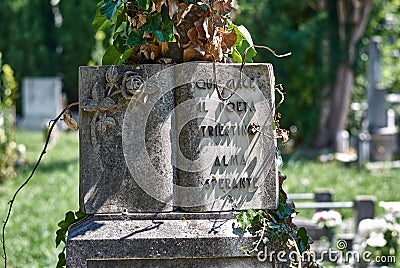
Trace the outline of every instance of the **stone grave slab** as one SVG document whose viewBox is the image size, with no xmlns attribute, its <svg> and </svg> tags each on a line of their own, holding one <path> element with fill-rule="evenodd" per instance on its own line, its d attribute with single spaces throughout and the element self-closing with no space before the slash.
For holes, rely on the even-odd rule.
<svg viewBox="0 0 400 268">
<path fill-rule="evenodd" d="M 142 108 L 146 107 L 142 98 L 146 92 L 140 95 L 140 87 L 148 77 L 154 75 L 169 66 L 152 64 L 136 66 L 115 66 L 81 67 L 79 75 L 80 79 L 80 113 L 79 117 L 80 125 L 80 206 L 87 213 L 154 212 L 173 211 L 172 202 L 160 202 L 144 191 L 137 182 L 144 178 L 153 181 L 153 191 L 171 201 L 174 197 L 173 188 L 174 175 L 171 160 L 171 111 L 173 107 L 173 92 L 162 95 L 162 99 L 152 98 L 154 111 L 150 116 L 143 112 L 135 113 L 135 123 L 140 131 L 132 133 L 131 144 L 133 148 L 128 148 L 130 154 L 134 155 L 143 153 L 139 150 L 146 150 L 146 157 L 153 158 L 146 163 L 144 159 L 130 160 L 125 159 L 123 144 L 123 128 L 124 118 L 130 103 L 136 103 Z M 146 171 L 151 167 L 156 169 L 160 178 L 146 177 Z M 136 170 L 132 173 L 128 168 L 127 161 L 133 161 L 129 164 L 135 166 Z M 146 148 L 139 148 L 138 143 L 147 144 Z M 158 98 L 160 93 L 156 92 Z M 162 128 L 165 123 L 166 128 Z"/>
<path fill-rule="evenodd" d="M 60 113 L 63 108 L 62 97 L 62 81 L 60 77 L 25 77 L 22 82 L 22 105 L 23 119 L 20 127 L 33 130 L 42 130 L 45 125 L 49 120 L 53 119 Z"/>
<path fill-rule="evenodd" d="M 179 65 L 155 65 L 80 67 L 80 198 L 81 206 L 87 213 L 152 212 L 165 212 L 180 209 L 188 211 L 224 211 L 254 208 L 275 208 L 278 198 L 277 168 L 275 159 L 276 147 L 272 124 L 274 109 L 274 79 L 272 66 L 268 64 L 246 64 L 241 74 L 239 64 L 217 64 L 196 62 Z M 232 94 L 229 99 L 222 101 L 213 85 L 214 72 L 220 94 L 226 96 Z"/>
<path fill-rule="evenodd" d="M 274 78 L 271 64 L 246 65 L 241 73 L 239 64 L 217 64 L 201 62 L 192 62 L 178 65 L 154 65 L 80 67 L 80 206 L 91 217 L 70 228 L 66 251 L 67 267 L 263 267 L 286 267 L 288 263 L 260 262 L 256 255 L 248 256 L 239 248 L 254 245 L 255 237 L 248 233 L 244 234 L 238 231 L 235 210 L 276 208 L 278 198 L 278 184 L 276 161 L 276 146 L 272 123 L 274 112 Z"/>
<path fill-rule="evenodd" d="M 218 64 L 214 68 L 210 68 L 210 64 L 195 64 L 185 67 L 188 72 L 194 74 L 189 86 L 175 88 L 175 111 L 177 142 L 178 147 L 176 158 L 177 180 L 180 187 L 177 193 L 180 207 L 187 211 L 219 211 L 240 210 L 252 208 L 259 209 L 274 208 L 277 203 L 278 194 L 277 189 L 276 144 L 272 127 L 274 111 L 274 78 L 272 64 L 246 64 L 242 73 L 238 65 Z"/>
</svg>

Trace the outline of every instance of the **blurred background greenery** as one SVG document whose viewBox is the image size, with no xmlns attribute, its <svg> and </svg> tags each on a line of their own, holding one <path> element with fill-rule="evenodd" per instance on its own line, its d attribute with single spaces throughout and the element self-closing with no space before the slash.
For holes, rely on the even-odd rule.
<svg viewBox="0 0 400 268">
<path fill-rule="evenodd" d="M 239 5 L 233 22 L 246 26 L 251 32 L 255 44 L 268 46 L 279 53 L 292 52 L 292 56 L 282 59 L 275 58 L 266 51 L 259 50 L 256 58 L 256 62 L 273 62 L 278 83 L 283 83 L 287 93 L 281 125 L 287 128 L 294 126 L 298 129 L 294 136 L 298 145 L 325 147 L 331 146 L 336 133 L 328 123 L 329 119 L 324 116 L 335 91 L 339 91 L 344 103 L 365 101 L 367 47 L 372 36 L 378 35 L 382 37 L 383 83 L 389 92 L 400 92 L 400 74 L 400 65 L 398 65 L 400 41 L 399 37 L 400 27 L 400 0 L 386 0 L 372 1 L 372 8 L 366 15 L 367 23 L 362 35 L 356 40 L 354 56 L 350 56 L 352 38 L 356 35 L 355 31 L 363 16 L 363 6 L 367 1 L 354 1 L 364 4 L 358 9 L 347 0 L 328 1 L 324 0 L 273 1 L 269 0 L 237 0 Z M 100 64 L 104 48 L 108 46 L 110 33 L 101 33 L 94 36 L 91 24 L 98 0 L 2 0 L 0 4 L 0 19 L 3 26 L 0 29 L 0 50 L 3 54 L 3 61 L 14 69 L 16 80 L 20 82 L 24 76 L 52 76 L 57 75 L 63 77 L 64 89 L 70 102 L 78 100 L 78 66 Z M 342 113 L 349 119 L 342 128 L 355 132 L 360 124 L 347 104 L 338 109 L 333 106 L 328 113 Z M 354 77 L 351 100 L 346 96 L 339 69 L 341 65 L 347 66 Z M 343 11 L 339 12 L 339 3 L 343 3 Z M 336 115 L 329 121 L 335 121 Z"/>
<path fill-rule="evenodd" d="M 21 191 L 14 204 L 10 219 L 7 226 L 6 233 L 7 258 L 8 260 L 7 267 L 56 267 L 57 257 L 61 249 L 55 249 L 55 233 L 58 228 L 57 223 L 63 219 L 68 210 L 78 210 L 79 155 L 78 150 L 78 133 L 63 133 L 58 136 L 58 141 L 48 149 L 44 158 L 35 175 L 28 185 Z M 18 130 L 16 138 L 17 144 L 26 144 L 26 159 L 18 169 L 16 178 L 4 181 L 0 184 L 0 207 L 1 223 L 5 219 L 9 201 L 18 187 L 26 180 L 39 156 L 44 144 L 44 136 L 42 132 L 22 131 Z M 0 261 L 0 267 L 3 267 L 3 261 Z"/>
<path fill-rule="evenodd" d="M 372 172 L 336 162 L 322 163 L 315 161 L 316 157 L 307 157 L 300 150 L 332 146 L 332 136 L 327 135 L 326 110 L 339 83 L 338 72 L 340 66 L 347 66 L 354 78 L 349 102 L 366 103 L 366 66 L 369 41 L 377 35 L 382 37 L 382 59 L 383 83 L 388 92 L 400 93 L 400 69 L 399 58 L 400 38 L 400 0 L 379 0 L 373 1 L 364 32 L 355 45 L 354 58 L 349 58 L 349 43 L 356 23 L 350 19 L 357 15 L 355 10 L 346 5 L 348 17 L 344 21 L 338 15 L 338 2 L 347 3 L 346 0 L 327 1 L 323 0 L 238 0 L 239 8 L 236 12 L 234 22 L 245 26 L 250 30 L 255 44 L 269 46 L 278 53 L 292 52 L 292 56 L 279 60 L 264 50 L 258 50 L 256 62 L 273 62 L 278 83 L 282 83 L 286 91 L 286 101 L 281 108 L 281 126 L 291 130 L 291 137 L 295 144 L 295 151 L 285 156 L 281 171 L 289 177 L 284 188 L 290 193 L 314 192 L 320 188 L 330 188 L 334 192 L 334 201 L 352 201 L 356 195 L 365 194 L 375 195 L 379 201 L 400 200 L 398 182 L 398 170 L 377 170 Z M 100 64 L 102 56 L 109 42 L 110 33 L 106 32 L 94 36 L 91 23 L 98 0 L 0 0 L 0 32 L 1 102 L 20 97 L 17 85 L 26 76 L 62 76 L 64 85 L 63 89 L 70 103 L 78 99 L 78 66 Z M 79 174 L 77 133 L 61 133 L 56 143 L 47 153 L 34 178 L 17 199 L 7 230 L 7 243 L 10 267 L 55 267 L 58 251 L 54 246 L 55 232 L 57 224 L 68 210 L 78 210 L 78 182 Z M 3 181 L 0 185 L 0 203 L 1 219 L 5 216 L 8 201 L 17 188 L 27 177 L 43 146 L 44 138 L 42 132 L 10 131 L 0 141 L 1 157 L 10 148 L 15 149 L 18 144 L 26 144 L 26 161 L 21 163 L 15 179 Z M 361 128 L 360 118 L 347 106 L 339 111 L 346 114 L 345 128 L 355 135 Z M 344 217 L 350 217 L 352 212 L 344 212 Z M 322 142 L 317 142 L 321 136 L 327 138 Z M 340 38 L 343 29 L 346 37 Z"/>
</svg>

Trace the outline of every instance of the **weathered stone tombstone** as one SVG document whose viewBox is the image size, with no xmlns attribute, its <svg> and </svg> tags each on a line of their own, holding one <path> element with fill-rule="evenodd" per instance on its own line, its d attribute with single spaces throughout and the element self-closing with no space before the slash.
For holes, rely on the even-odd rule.
<svg viewBox="0 0 400 268">
<path fill-rule="evenodd" d="M 350 147 L 350 135 L 348 131 L 344 130 L 340 131 L 336 134 L 336 140 L 335 144 L 336 148 L 336 152 L 341 153 L 349 153 Z"/>
<path fill-rule="evenodd" d="M 367 114 L 368 124 L 368 130 L 370 134 L 370 160 L 375 161 L 388 161 L 392 160 L 394 155 L 397 150 L 397 128 L 393 125 L 391 116 L 388 117 L 387 104 L 386 99 L 387 91 L 383 86 L 381 79 L 381 51 L 380 47 L 381 37 L 376 37 L 371 40 L 369 50 L 368 73 L 368 84 L 367 88 L 368 106 Z"/>
<path fill-rule="evenodd" d="M 23 119 L 20 126 L 23 128 L 35 130 L 42 130 L 44 124 L 53 118 L 62 111 L 63 107 L 62 100 L 62 82 L 60 77 L 25 77 L 22 82 L 22 105 Z"/>
<path fill-rule="evenodd" d="M 67 245 L 67 267 L 184 267 L 191 265 L 198 267 L 221 267 L 266 266 L 254 257 L 247 256 L 240 250 L 241 246 L 251 246 L 254 237 L 237 233 L 233 210 L 276 208 L 278 200 L 278 187 L 276 158 L 276 143 L 272 124 L 274 112 L 274 79 L 272 66 L 268 64 L 247 64 L 241 74 L 239 64 L 186 63 L 178 65 L 155 65 L 80 67 L 80 206 L 87 214 L 94 214 L 90 219 L 70 229 Z M 231 96 L 224 101 L 219 98 Z M 217 82 L 214 86 L 214 74 Z"/>
</svg>

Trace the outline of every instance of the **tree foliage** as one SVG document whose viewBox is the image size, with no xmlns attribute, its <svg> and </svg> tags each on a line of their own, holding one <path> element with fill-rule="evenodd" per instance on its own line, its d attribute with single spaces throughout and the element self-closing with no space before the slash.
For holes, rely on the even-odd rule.
<svg viewBox="0 0 400 268">
<path fill-rule="evenodd" d="M 324 65 L 321 46 L 324 35 L 329 34 L 321 31 L 321 26 L 327 23 L 327 14 L 313 10 L 309 5 L 307 0 L 292 1 L 288 0 L 276 1 L 240 0 L 239 5 L 240 12 L 234 22 L 242 23 L 250 29 L 255 44 L 261 44 L 269 46 L 279 53 L 288 51 L 292 52 L 292 56 L 281 59 L 277 59 L 266 53 L 260 51 L 254 60 L 258 62 L 270 62 L 274 64 L 277 82 L 285 84 L 285 89 L 290 97 L 286 98 L 284 117 L 281 124 L 287 128 L 291 125 L 296 125 L 301 135 L 301 139 L 311 141 L 312 133 L 317 130 L 319 115 L 318 111 L 320 91 L 328 77 L 328 68 Z"/>
<path fill-rule="evenodd" d="M 87 65 L 91 59 L 91 54 L 96 48 L 96 42 L 91 24 L 95 12 L 97 0 L 61 0 L 59 4 L 59 8 L 62 18 L 62 24 L 57 30 L 58 42 L 62 51 L 60 59 L 60 71 L 63 75 L 64 89 L 68 93 L 68 97 L 70 102 L 78 100 L 78 66 Z"/>
<path fill-rule="evenodd" d="M 5 27 L 0 27 L 0 49 L 4 54 L 4 60 L 14 67 L 16 80 L 21 81 L 24 76 L 52 76 L 63 75 L 64 88 L 70 100 L 77 100 L 78 65 L 88 65 L 90 56 L 95 44 L 91 23 L 94 14 L 97 0 L 63 0 L 59 1 L 39 0 L 6 0 L 0 2 L 0 17 Z"/>
<path fill-rule="evenodd" d="M 54 24 L 54 20 L 50 3 L 48 0 L 34 0 L 28 1 L 22 0 L 0 1 L 0 17 L 2 21 L 3 27 L 0 27 L 0 49 L 4 55 L 4 60 L 14 67 L 16 76 L 18 80 L 27 75 L 33 76 L 38 75 L 55 75 L 59 71 L 56 50 L 57 46 L 56 35 L 56 30 Z"/>
<path fill-rule="evenodd" d="M 386 47 L 392 41 L 392 46 L 386 54 L 398 54 L 399 41 L 393 41 L 399 32 L 399 0 L 374 0 L 369 18 L 366 33 L 363 32 L 362 18 L 369 15 L 368 1 L 356 1 L 338 0 L 334 1 L 316 0 L 311 1 L 307 0 L 292 1 L 288 0 L 277 1 L 267 0 L 260 1 L 252 0 L 239 0 L 240 12 L 235 21 L 248 27 L 252 33 L 255 44 L 262 44 L 270 46 L 278 52 L 292 51 L 292 57 L 281 59 L 270 58 L 268 54 L 260 53 L 256 56 L 256 61 L 273 62 L 279 82 L 284 83 L 288 96 L 285 105 L 285 117 L 281 123 L 286 128 L 291 125 L 296 125 L 299 131 L 299 139 L 313 145 L 317 136 L 321 137 L 320 146 L 333 145 L 335 130 L 345 127 L 345 121 L 350 100 L 351 89 L 354 85 L 354 75 L 360 86 L 357 91 L 361 95 L 365 95 L 365 65 L 368 37 L 378 34 L 387 37 L 383 43 Z M 384 79 L 386 75 L 391 91 L 395 90 L 399 76 L 392 75 L 398 71 L 392 69 L 397 65 L 392 57 L 388 57 L 383 67 Z M 381 24 L 389 14 L 392 24 Z"/>
<path fill-rule="evenodd" d="M 6 179 L 15 177 L 16 174 L 15 169 L 17 155 L 15 139 L 15 99 L 18 86 L 14 78 L 14 74 L 12 68 L 7 64 L 3 64 L 2 59 L 2 54 L 0 51 L 0 181 Z"/>
<path fill-rule="evenodd" d="M 367 44 L 370 39 L 375 36 L 380 36 L 382 39 L 381 43 L 382 61 L 382 81 L 386 89 L 390 92 L 395 92 L 400 93 L 400 66 L 398 63 L 400 56 L 400 0 L 383 0 L 379 1 L 374 1 L 374 6 L 372 12 L 371 19 L 367 29 L 366 35 L 363 41 L 365 45 L 362 49 L 362 58 L 363 62 L 360 66 L 361 70 L 365 70 L 365 64 L 363 64 L 368 58 Z"/>
<path fill-rule="evenodd" d="M 277 59 L 262 50 L 258 51 L 255 61 L 274 63 L 278 83 L 283 83 L 290 98 L 286 98 L 285 115 L 281 123 L 286 129 L 293 124 L 297 126 L 300 141 L 312 143 L 321 127 L 321 120 L 329 109 L 328 101 L 332 95 L 332 87 L 338 74 L 337 70 L 340 63 L 347 58 L 346 46 L 348 42 L 340 42 L 339 21 L 337 9 L 338 2 L 349 2 L 345 0 L 328 1 L 324 0 L 273 1 L 269 0 L 238 0 L 239 6 L 238 16 L 233 21 L 238 25 L 242 24 L 250 30 L 255 44 L 269 46 L 279 53 L 292 52 L 292 57 Z M 103 45 L 109 42 L 110 32 L 99 31 L 95 41 L 91 23 L 96 11 L 96 4 L 100 1 L 104 14 L 117 15 L 123 1 L 73 0 L 2 0 L 0 4 L 0 17 L 5 27 L 0 27 L 0 49 L 4 54 L 4 60 L 12 65 L 18 82 L 25 76 L 41 75 L 39 76 L 63 75 L 64 88 L 71 102 L 77 100 L 78 65 L 87 65 L 91 62 L 99 64 L 104 50 Z M 374 1 L 365 37 L 356 43 L 355 59 L 349 65 L 355 73 L 357 97 L 362 98 L 364 94 L 368 39 L 377 34 L 383 36 L 383 82 L 390 91 L 399 92 L 400 84 L 398 59 L 399 51 L 399 0 Z M 132 46 L 144 41 L 140 31 L 147 31 L 157 39 L 163 41 L 173 39 L 168 23 L 158 24 L 160 18 L 146 15 L 145 25 L 129 32 L 126 44 Z M 95 25 L 96 30 L 102 30 L 111 23 L 105 16 L 100 24 Z M 151 10 L 150 4 L 158 1 L 133 1 L 139 3 L 143 10 Z M 240 54 L 231 53 L 232 58 L 240 62 Z M 349 33 L 351 23 L 346 27 L 345 32 Z M 113 59 L 112 48 L 107 54 Z M 63 22 L 57 21 L 59 14 Z M 194 1 L 186 0 L 186 5 Z M 325 7 L 321 8 L 321 3 L 325 3 Z M 135 21 L 140 22 L 138 16 Z"/>
</svg>

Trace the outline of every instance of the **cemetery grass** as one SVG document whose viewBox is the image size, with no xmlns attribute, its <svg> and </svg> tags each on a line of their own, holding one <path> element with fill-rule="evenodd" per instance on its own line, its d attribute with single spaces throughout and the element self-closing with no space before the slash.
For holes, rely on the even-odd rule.
<svg viewBox="0 0 400 268">
<path fill-rule="evenodd" d="M 63 219 L 66 211 L 78 209 L 78 183 L 79 179 L 78 146 L 78 135 L 76 131 L 69 133 L 61 133 L 56 144 L 48 149 L 40 165 L 31 181 L 20 193 L 15 201 L 11 217 L 7 225 L 6 236 L 8 267 L 55 267 L 60 249 L 55 249 L 55 232 L 59 221 Z M 400 187 L 397 183 L 399 170 L 384 170 L 371 172 L 351 166 L 349 167 L 337 162 L 321 163 L 302 157 L 288 157 L 280 169 L 282 173 L 288 177 L 283 186 L 288 193 L 297 193 L 314 192 L 322 187 L 332 189 L 334 201 L 352 201 L 356 195 L 375 195 L 378 201 L 400 201 Z M 16 189 L 26 180 L 44 145 L 44 135 L 40 132 L 30 132 L 17 130 L 17 144 L 26 144 L 28 165 L 23 169 L 19 170 L 17 178 L 0 184 L 0 207 L 2 221 L 4 220 L 8 207 L 7 203 L 11 198 Z M 345 217 L 349 218 L 352 214 L 351 210 L 346 210 L 341 211 Z M 300 211 L 301 216 L 310 216 L 311 211 Z M 377 213 L 383 213 L 377 207 Z"/>
<path fill-rule="evenodd" d="M 355 164 L 349 165 L 334 161 L 326 163 L 321 163 L 314 159 L 297 155 L 286 158 L 279 170 L 288 177 L 284 183 L 284 188 L 287 193 L 313 193 L 317 190 L 322 189 L 330 189 L 333 195 L 333 201 L 353 201 L 357 195 L 371 195 L 376 197 L 376 205 L 375 212 L 378 216 L 383 214 L 383 209 L 378 206 L 379 201 L 400 201 L 399 169 L 386 169 L 370 171 L 359 167 Z M 339 209 L 344 219 L 353 217 L 353 209 Z M 301 216 L 311 217 L 314 211 L 305 209 L 299 211 Z"/>
<path fill-rule="evenodd" d="M 63 219 L 66 211 L 78 209 L 78 184 L 79 180 L 78 147 L 78 132 L 70 133 L 60 133 L 55 144 L 49 147 L 31 181 L 21 190 L 15 201 L 6 230 L 7 267 L 56 267 L 58 253 L 62 250 L 55 248 L 55 232 L 58 228 L 57 223 Z M 0 202 L 1 220 L 3 224 L 8 208 L 8 202 L 16 190 L 28 177 L 44 146 L 44 134 L 40 132 L 30 132 L 17 130 L 17 144 L 25 144 L 27 149 L 26 164 L 18 170 L 18 174 L 15 179 L 6 181 L 0 185 Z M 3 267 L 3 259 L 1 259 L 0 267 Z"/>
</svg>

